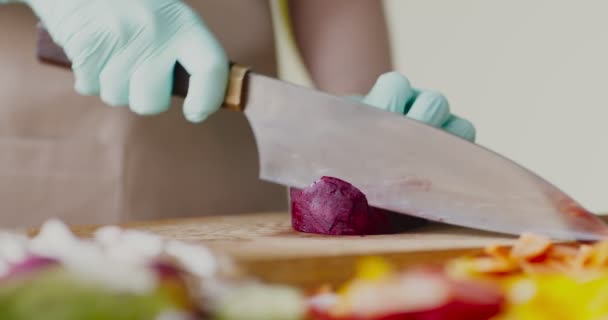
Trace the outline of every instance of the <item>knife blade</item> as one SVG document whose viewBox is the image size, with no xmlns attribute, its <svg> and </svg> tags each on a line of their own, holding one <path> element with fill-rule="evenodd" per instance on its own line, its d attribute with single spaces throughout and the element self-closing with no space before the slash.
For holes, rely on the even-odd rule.
<svg viewBox="0 0 608 320">
<path fill-rule="evenodd" d="M 529 170 L 490 150 L 435 128 L 400 115 L 370 107 L 357 102 L 292 84 L 252 72 L 238 65 L 232 65 L 225 105 L 234 110 L 242 111 L 249 121 L 258 146 L 261 179 L 291 187 L 304 188 L 323 176 L 332 176 L 348 181 L 361 189 L 373 206 L 438 222 L 515 235 L 530 232 L 564 240 L 598 240 L 608 236 L 608 228 L 599 218 L 585 209 L 571 197 Z M 71 63 L 40 24 L 38 30 L 38 58 L 43 61 L 68 67 Z M 173 94 L 184 97 L 187 93 L 189 75 L 178 63 L 175 69 Z"/>
</svg>

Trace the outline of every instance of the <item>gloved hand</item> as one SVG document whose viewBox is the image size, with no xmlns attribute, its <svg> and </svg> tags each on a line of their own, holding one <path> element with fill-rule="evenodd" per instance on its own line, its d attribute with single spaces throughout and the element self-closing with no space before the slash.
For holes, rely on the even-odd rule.
<svg viewBox="0 0 608 320">
<path fill-rule="evenodd" d="M 397 72 L 389 72 L 380 76 L 375 84 L 368 94 L 361 99 L 363 103 L 385 110 L 402 114 L 414 119 L 442 129 L 470 141 L 474 141 L 476 133 L 474 126 L 468 121 L 451 114 L 448 101 L 443 95 L 437 92 L 424 90 L 419 90 L 412 88 L 408 79 L 404 76 Z"/>
<path fill-rule="evenodd" d="M 135 113 L 145 115 L 157 114 L 167 110 L 170 104 L 174 67 L 177 61 L 190 73 L 190 87 L 183 106 L 184 117 L 193 122 L 201 122 L 221 106 L 227 85 L 229 65 L 224 50 L 195 12 L 180 0 L 63 0 L 59 1 L 45 0 L 21 0 L 30 6 L 43 23 L 56 43 L 62 47 L 71 61 L 76 80 L 75 90 L 84 95 L 100 95 L 104 102 L 113 106 L 129 106 Z"/>
</svg>

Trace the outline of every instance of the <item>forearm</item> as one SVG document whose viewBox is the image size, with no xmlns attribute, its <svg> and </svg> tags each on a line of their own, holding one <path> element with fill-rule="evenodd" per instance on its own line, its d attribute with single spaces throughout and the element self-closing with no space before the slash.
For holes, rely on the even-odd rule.
<svg viewBox="0 0 608 320">
<path fill-rule="evenodd" d="M 383 8 L 382 1 L 372 0 L 289 0 L 289 9 L 296 42 L 306 66 L 317 88 L 331 93 L 344 95 L 349 94 L 364 94 L 373 84 L 379 75 L 392 69 L 388 33 Z"/>
</svg>

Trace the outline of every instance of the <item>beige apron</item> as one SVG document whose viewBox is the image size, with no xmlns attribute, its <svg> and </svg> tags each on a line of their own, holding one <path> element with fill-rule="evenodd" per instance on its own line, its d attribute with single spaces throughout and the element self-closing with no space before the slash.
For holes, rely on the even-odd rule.
<svg viewBox="0 0 608 320">
<path fill-rule="evenodd" d="M 253 136 L 246 120 L 241 114 L 221 111 L 202 124 L 189 124 L 182 115 L 181 100 L 176 100 L 170 111 L 158 116 L 142 117 L 134 115 L 125 108 L 108 107 L 95 97 L 80 97 L 73 90 L 73 78 L 71 72 L 39 64 L 35 58 L 35 18 L 26 7 L 15 5 L 0 6 L 0 217 L 2 226 L 32 226 L 52 217 L 58 217 L 72 223 L 111 223 L 130 220 L 237 213 L 285 209 L 287 204 L 285 188 L 258 180 L 257 154 Z M 191 0 L 190 4 L 195 7 L 225 47 L 231 59 L 254 67 L 257 71 L 272 75 L 276 72 L 271 12 L 267 1 L 213 0 Z"/>
</svg>

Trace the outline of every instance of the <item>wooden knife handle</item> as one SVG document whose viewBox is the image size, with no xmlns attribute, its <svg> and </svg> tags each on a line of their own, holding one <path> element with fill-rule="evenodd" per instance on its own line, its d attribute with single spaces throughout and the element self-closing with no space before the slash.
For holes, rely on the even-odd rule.
<svg viewBox="0 0 608 320">
<path fill-rule="evenodd" d="M 60 46 L 55 43 L 50 35 L 41 23 L 37 23 L 37 57 L 42 62 L 66 68 L 71 68 L 71 62 Z M 235 63 L 230 63 L 230 69 L 229 80 L 223 106 L 228 109 L 236 111 L 243 111 L 244 92 L 246 77 L 250 69 Z M 174 70 L 173 93 L 174 96 L 184 97 L 188 94 L 189 79 L 189 75 L 185 69 L 177 62 Z"/>
</svg>

